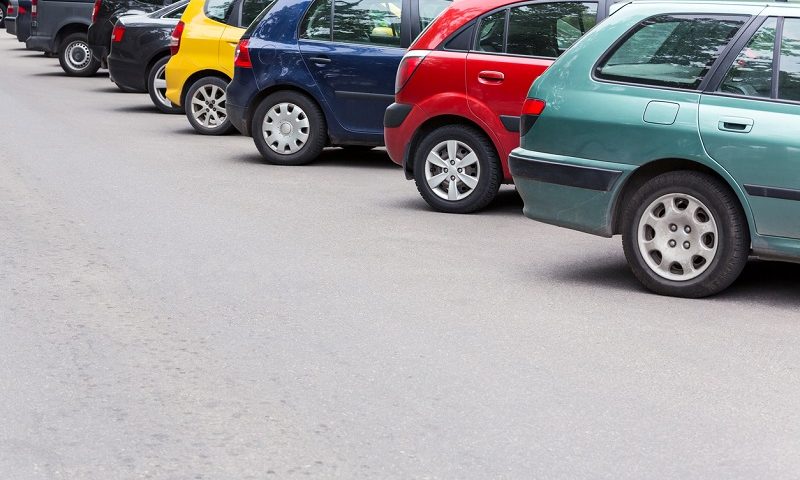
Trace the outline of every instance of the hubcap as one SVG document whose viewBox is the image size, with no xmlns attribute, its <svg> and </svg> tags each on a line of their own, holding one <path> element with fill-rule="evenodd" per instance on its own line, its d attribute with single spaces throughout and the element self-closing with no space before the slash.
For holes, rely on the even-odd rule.
<svg viewBox="0 0 800 480">
<path fill-rule="evenodd" d="M 709 209 L 700 201 L 692 196 L 684 194 L 669 194 L 661 197 L 650 204 L 641 217 L 638 227 L 638 244 L 640 252 L 649 268 L 659 276 L 671 281 L 688 281 L 698 277 L 707 270 L 715 258 L 718 248 L 718 228 L 715 220 Z"/>
<path fill-rule="evenodd" d="M 292 103 L 279 103 L 269 109 L 263 121 L 262 130 L 264 138 L 270 149 L 279 154 L 286 155 L 293 154 L 301 150 L 308 141 L 310 133 L 310 122 L 302 108 Z"/>
<path fill-rule="evenodd" d="M 205 127 L 211 129 L 220 127 L 225 121 L 227 117 L 225 106 L 226 100 L 226 93 L 224 89 L 217 86 L 208 84 L 210 85 L 204 85 L 197 89 L 191 101 L 191 108 L 192 114 L 196 121 Z M 167 83 L 164 83 L 165 88 Z"/>
<path fill-rule="evenodd" d="M 426 179 L 429 187 L 438 197 L 450 201 L 457 201 L 466 198 L 473 193 L 479 181 L 480 175 L 480 166 L 477 156 L 469 146 L 462 142 L 454 140 L 439 143 L 428 155 L 425 166 Z"/>
<path fill-rule="evenodd" d="M 166 63 L 165 65 L 160 66 L 156 72 L 154 78 L 154 82 L 152 86 L 156 97 L 160 103 L 168 107 L 172 107 L 172 103 L 166 97 L 166 92 L 167 86 L 165 77 Z"/>
<path fill-rule="evenodd" d="M 91 62 L 91 51 L 89 48 L 87 43 L 80 41 L 71 43 L 67 46 L 65 54 L 66 61 L 73 70 L 82 70 L 88 67 Z"/>
</svg>

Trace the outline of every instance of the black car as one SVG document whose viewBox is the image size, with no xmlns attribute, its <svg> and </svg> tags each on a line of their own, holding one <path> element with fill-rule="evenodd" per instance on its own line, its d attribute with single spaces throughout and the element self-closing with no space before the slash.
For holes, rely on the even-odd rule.
<svg viewBox="0 0 800 480">
<path fill-rule="evenodd" d="M 16 36 L 18 41 L 24 43 L 30 35 L 31 29 L 31 0 L 11 0 L 8 4 L 7 11 L 9 12 L 6 18 L 5 27 L 8 33 Z M 9 8 L 13 8 L 13 12 L 8 11 Z"/>
<path fill-rule="evenodd" d="M 140 92 L 148 92 L 156 107 L 166 113 L 182 113 L 183 109 L 175 106 L 165 97 L 166 86 L 165 67 L 170 57 L 169 45 L 172 32 L 188 4 L 188 0 L 183 0 L 148 15 L 136 16 L 123 16 L 117 22 L 113 31 L 111 49 L 107 61 L 111 80 L 123 89 Z"/>
<path fill-rule="evenodd" d="M 5 26 L 5 21 L 7 10 L 7 9 L 9 2 L 8 0 L 0 0 L 0 28 L 4 28 Z"/>
<path fill-rule="evenodd" d="M 2 21 L 0 21 L 0 28 L 5 28 L 7 32 L 12 35 L 16 35 L 16 20 L 17 0 L 9 0 L 7 4 L 0 3 L 0 16 L 2 17 Z"/>
<path fill-rule="evenodd" d="M 88 42 L 94 59 L 100 62 L 101 67 L 107 68 L 107 59 L 110 49 L 114 25 L 121 16 L 132 14 L 146 14 L 154 12 L 166 6 L 173 4 L 177 0 L 95 0 L 91 20 L 91 24 L 88 30 Z"/>
</svg>

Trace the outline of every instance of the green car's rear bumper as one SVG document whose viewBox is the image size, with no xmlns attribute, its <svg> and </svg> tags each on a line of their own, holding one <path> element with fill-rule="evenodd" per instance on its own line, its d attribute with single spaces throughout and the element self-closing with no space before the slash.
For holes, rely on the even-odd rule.
<svg viewBox="0 0 800 480">
<path fill-rule="evenodd" d="M 589 160 L 530 151 L 523 149 L 515 149 L 509 159 L 509 167 L 517 189 L 524 201 L 524 214 L 531 219 L 593 234 L 609 237 L 614 234 L 613 210 L 617 195 L 624 182 L 638 166 Z"/>
</svg>

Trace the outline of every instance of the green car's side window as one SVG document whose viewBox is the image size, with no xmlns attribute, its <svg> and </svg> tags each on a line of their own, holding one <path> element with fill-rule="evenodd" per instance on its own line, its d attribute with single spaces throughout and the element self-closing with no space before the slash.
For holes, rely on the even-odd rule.
<svg viewBox="0 0 800 480">
<path fill-rule="evenodd" d="M 754 97 L 770 98 L 772 93 L 773 61 L 776 33 L 778 24 L 777 18 L 769 18 L 760 28 L 740 53 L 729 70 L 718 91 Z"/>
<path fill-rule="evenodd" d="M 599 78 L 632 83 L 676 88 L 697 89 L 714 63 L 746 21 L 748 17 L 720 16 L 662 15 L 647 19 L 639 24 L 600 64 L 595 73 Z"/>
<path fill-rule="evenodd" d="M 800 19 L 794 18 L 785 20 L 784 24 L 781 51 L 779 78 L 779 88 L 778 93 L 780 99 L 794 101 L 800 101 Z"/>
</svg>

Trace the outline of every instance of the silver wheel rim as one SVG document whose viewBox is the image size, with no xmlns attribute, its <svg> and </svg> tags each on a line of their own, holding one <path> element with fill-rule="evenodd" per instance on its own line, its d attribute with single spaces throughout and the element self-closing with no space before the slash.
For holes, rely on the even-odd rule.
<svg viewBox="0 0 800 480">
<path fill-rule="evenodd" d="M 1 6 L 0 7 L 0 23 L 2 23 L 5 17 L 5 8 Z"/>
<path fill-rule="evenodd" d="M 166 91 L 167 87 L 166 80 L 165 76 L 166 64 L 162 64 L 157 70 L 154 76 L 153 86 L 152 84 L 153 91 L 156 97 L 161 104 L 167 107 L 171 107 L 172 103 L 166 97 Z"/>
<path fill-rule="evenodd" d="M 429 152 L 425 165 L 426 180 L 429 188 L 440 198 L 450 201 L 457 201 L 465 199 L 473 193 L 479 182 L 481 172 L 478 157 L 470 147 L 461 141 L 449 140 L 438 144 Z"/>
<path fill-rule="evenodd" d="M 83 70 L 87 68 L 91 62 L 92 57 L 90 47 L 89 49 L 88 44 L 82 41 L 77 41 L 68 45 L 66 49 L 65 56 L 66 61 L 71 68 L 75 70 Z"/>
<path fill-rule="evenodd" d="M 638 225 L 637 236 L 639 250 L 648 267 L 659 276 L 668 280 L 680 282 L 690 281 L 703 274 L 711 265 L 717 253 L 719 240 L 717 224 L 711 212 L 701 201 L 690 195 L 674 193 L 662 196 L 650 204 L 644 211 Z"/>
<path fill-rule="evenodd" d="M 298 152 L 307 144 L 310 134 L 310 121 L 303 109 L 295 104 L 286 102 L 274 105 L 267 111 L 262 126 L 262 132 L 264 140 L 271 150 L 282 155 L 290 155 Z"/>
<path fill-rule="evenodd" d="M 218 128 L 225 122 L 227 118 L 225 106 L 226 100 L 226 94 L 225 89 L 213 84 L 208 84 L 202 86 L 196 90 L 191 100 L 191 112 L 194 119 L 201 125 L 210 129 Z"/>
</svg>

